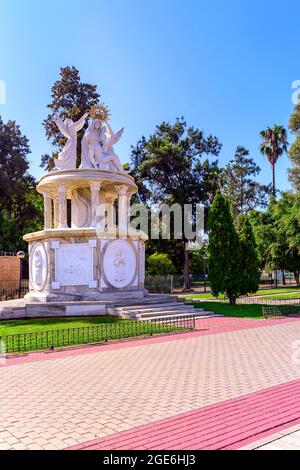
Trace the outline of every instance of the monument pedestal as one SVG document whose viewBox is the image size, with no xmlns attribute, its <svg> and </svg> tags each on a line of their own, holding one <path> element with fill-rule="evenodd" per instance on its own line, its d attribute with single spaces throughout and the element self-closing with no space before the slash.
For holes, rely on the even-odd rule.
<svg viewBox="0 0 300 470">
<path fill-rule="evenodd" d="M 29 244 L 30 290 L 25 299 L 30 302 L 112 301 L 124 298 L 141 298 L 147 293 L 144 288 L 145 244 L 147 237 L 143 232 L 130 229 L 128 221 L 128 209 L 131 196 L 137 191 L 133 178 L 124 173 L 119 173 L 101 170 L 76 170 L 52 172 L 42 177 L 37 190 L 44 195 L 45 230 L 25 235 L 24 238 Z"/>
</svg>

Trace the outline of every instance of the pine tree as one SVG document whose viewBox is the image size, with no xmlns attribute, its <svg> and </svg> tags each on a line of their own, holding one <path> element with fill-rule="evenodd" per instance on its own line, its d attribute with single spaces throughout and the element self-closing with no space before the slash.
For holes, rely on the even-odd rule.
<svg viewBox="0 0 300 470">
<path fill-rule="evenodd" d="M 215 297 L 222 293 L 226 293 L 229 299 L 231 304 L 235 303 L 237 298 L 241 292 L 241 283 L 243 275 L 243 271 L 241 263 L 241 252 L 239 238 L 234 225 L 228 202 L 221 192 L 217 191 L 209 211 L 208 223 L 209 235 L 208 253 L 209 255 L 209 279 L 212 292 Z"/>
<path fill-rule="evenodd" d="M 47 106 L 52 111 L 43 122 L 47 139 L 52 143 L 56 150 L 51 156 L 47 154 L 42 156 L 42 161 L 40 166 L 44 167 L 48 170 L 52 169 L 54 165 L 54 159 L 66 143 L 66 138 L 61 134 L 54 121 L 54 116 L 58 113 L 63 120 L 68 117 L 75 121 L 79 119 L 86 112 L 88 112 L 92 105 L 97 104 L 100 99 L 100 95 L 97 91 L 97 86 L 82 82 L 80 78 L 79 71 L 74 67 L 64 67 L 60 69 L 60 79 L 55 82 L 52 88 L 52 102 Z M 80 143 L 87 125 L 78 133 L 77 156 L 77 165 L 79 165 L 81 152 Z"/>
<path fill-rule="evenodd" d="M 177 119 L 173 124 L 164 122 L 157 126 L 154 132 L 147 141 L 144 136 L 132 150 L 131 161 L 131 172 L 141 190 L 143 201 L 149 204 L 179 204 L 183 210 L 185 204 L 194 204 L 205 203 L 214 192 L 218 184 L 219 169 L 216 161 L 210 161 L 210 158 L 218 155 L 221 149 L 221 145 L 216 136 L 210 135 L 206 136 L 202 130 L 188 126 L 185 119 Z M 173 236 L 171 240 L 161 240 L 155 243 L 155 251 L 169 253 L 170 247 L 173 252 L 172 260 L 176 266 L 176 259 L 182 267 L 183 264 L 184 286 L 186 290 L 190 290 L 190 273 L 189 264 L 190 252 L 188 248 L 189 239 L 177 240 Z"/>
<path fill-rule="evenodd" d="M 241 294 L 245 295 L 249 293 L 254 293 L 258 290 L 260 278 L 259 264 L 255 240 L 251 225 L 249 219 L 245 216 L 241 216 L 239 220 L 239 227 L 238 231 L 239 235 L 241 251 L 241 267 L 243 271 L 241 281 Z"/>
<path fill-rule="evenodd" d="M 228 199 L 235 221 L 239 214 L 244 214 L 258 207 L 266 207 L 268 202 L 268 197 L 271 193 L 271 185 L 263 185 L 256 181 L 257 177 L 261 170 L 259 166 L 254 162 L 253 158 L 249 157 L 249 152 L 244 146 L 238 146 L 234 156 L 234 160 L 230 161 L 222 172 L 222 186 L 225 197 Z"/>
<path fill-rule="evenodd" d="M 0 210 L 4 210 L 10 218 L 15 199 L 16 197 L 23 195 L 29 176 L 28 172 L 29 166 L 28 156 L 31 151 L 30 150 L 29 142 L 26 136 L 21 133 L 20 126 L 14 121 L 9 121 L 6 123 L 2 120 L 0 115 L 0 186 L 1 190 L 0 195 Z"/>
<path fill-rule="evenodd" d="M 28 173 L 29 165 L 28 156 L 30 152 L 29 142 L 26 136 L 22 134 L 20 127 L 15 121 L 9 121 L 5 124 L 0 115 L 0 251 L 15 251 L 27 248 L 27 244 L 22 240 L 24 234 L 40 228 L 43 220 L 43 204 L 41 195 L 35 191 L 36 182 L 33 176 Z"/>
</svg>

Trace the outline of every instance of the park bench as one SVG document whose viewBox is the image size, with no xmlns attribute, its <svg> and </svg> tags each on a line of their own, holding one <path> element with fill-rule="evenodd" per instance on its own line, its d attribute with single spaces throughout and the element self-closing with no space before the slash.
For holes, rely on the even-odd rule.
<svg viewBox="0 0 300 470">
<path fill-rule="evenodd" d="M 262 314 L 265 319 L 269 318 L 270 317 L 287 316 L 293 314 L 299 314 L 300 312 L 300 305 L 275 305 L 269 306 L 271 305 L 264 305 L 266 306 L 262 306 Z"/>
</svg>

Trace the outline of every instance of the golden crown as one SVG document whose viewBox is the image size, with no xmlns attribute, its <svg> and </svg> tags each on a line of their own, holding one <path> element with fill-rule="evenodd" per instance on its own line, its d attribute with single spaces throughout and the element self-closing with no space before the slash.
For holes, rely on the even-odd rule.
<svg viewBox="0 0 300 470">
<path fill-rule="evenodd" d="M 110 115 L 110 111 L 108 107 L 103 103 L 98 103 L 100 104 L 94 104 L 90 109 L 90 113 L 89 113 L 92 118 L 102 120 L 100 121 L 105 122 L 109 120 Z"/>
</svg>

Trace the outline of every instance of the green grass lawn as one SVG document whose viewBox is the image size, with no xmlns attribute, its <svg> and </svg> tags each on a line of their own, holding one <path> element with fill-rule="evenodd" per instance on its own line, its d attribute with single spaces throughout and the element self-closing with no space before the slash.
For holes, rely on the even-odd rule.
<svg viewBox="0 0 300 470">
<path fill-rule="evenodd" d="M 257 296 L 257 295 L 272 294 L 282 294 L 285 296 L 288 292 L 291 297 L 293 297 L 293 296 L 292 292 L 299 291 L 299 296 L 300 294 L 300 287 L 283 287 L 279 288 L 269 289 L 264 289 L 258 290 L 255 294 L 251 294 Z M 216 299 L 209 293 L 201 293 L 199 294 L 193 294 L 185 295 L 179 296 L 183 298 L 194 299 Z M 224 296 L 220 295 L 219 298 L 224 298 Z"/>
<path fill-rule="evenodd" d="M 55 330 L 62 329 L 95 326 L 105 323 L 117 323 L 126 321 L 117 317 L 107 316 L 99 316 L 95 317 L 69 317 L 45 318 L 22 320 L 6 320 L 0 321 L 0 336 L 38 331 Z"/>
<path fill-rule="evenodd" d="M 300 292 L 296 293 L 288 293 L 280 294 L 275 296 L 271 295 L 270 296 L 260 297 L 263 299 L 282 299 L 295 298 L 299 298 L 300 301 Z"/>
<path fill-rule="evenodd" d="M 184 295 L 180 295 L 179 298 L 194 299 L 215 299 L 215 297 L 211 295 L 213 294 L 207 293 L 203 293 L 199 294 L 194 294 Z M 224 296 L 220 295 L 219 298 L 224 298 Z"/>
<path fill-rule="evenodd" d="M 243 305 L 239 304 L 235 305 L 230 305 L 229 303 L 213 302 L 202 302 L 200 303 L 195 303 L 194 306 L 200 308 L 204 308 L 205 310 L 212 311 L 217 314 L 221 314 L 228 317 L 235 317 L 246 318 L 261 319 L 263 318 L 262 313 L 262 304 L 248 305 Z"/>
</svg>

